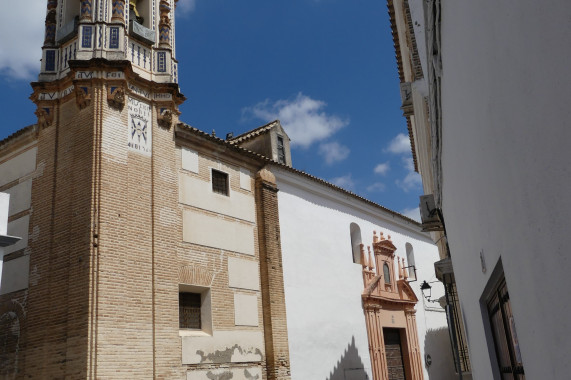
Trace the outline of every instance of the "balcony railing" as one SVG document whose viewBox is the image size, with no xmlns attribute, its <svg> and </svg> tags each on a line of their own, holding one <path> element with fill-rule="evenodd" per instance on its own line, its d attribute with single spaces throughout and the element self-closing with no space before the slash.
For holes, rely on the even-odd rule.
<svg viewBox="0 0 571 380">
<path fill-rule="evenodd" d="M 143 26 L 134 20 L 130 20 L 129 25 L 129 32 L 130 36 L 143 42 L 147 44 L 153 45 L 155 42 L 155 33 L 154 31 Z"/>
</svg>

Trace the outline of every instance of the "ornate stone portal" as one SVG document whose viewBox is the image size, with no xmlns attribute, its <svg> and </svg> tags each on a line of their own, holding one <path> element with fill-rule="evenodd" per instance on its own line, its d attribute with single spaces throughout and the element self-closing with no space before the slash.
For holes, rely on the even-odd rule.
<svg viewBox="0 0 571 380">
<path fill-rule="evenodd" d="M 411 380 L 423 380 L 423 375 L 422 365 L 416 325 L 415 306 L 418 300 L 407 280 L 407 275 L 403 259 L 396 258 L 398 269 L 396 275 L 394 262 L 396 248 L 389 237 L 385 240 L 382 231 L 379 238 L 375 232 L 373 238 L 374 260 L 369 246 L 367 255 L 361 243 L 361 259 L 364 287 L 362 297 L 368 335 L 370 354 L 372 364 L 373 380 L 388 380 L 405 378 Z"/>
</svg>

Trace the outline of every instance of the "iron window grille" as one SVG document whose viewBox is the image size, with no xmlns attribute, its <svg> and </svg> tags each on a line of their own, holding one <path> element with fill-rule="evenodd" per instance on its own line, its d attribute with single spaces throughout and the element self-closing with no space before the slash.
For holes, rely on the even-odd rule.
<svg viewBox="0 0 571 380">
<path fill-rule="evenodd" d="M 228 196 L 229 194 L 228 190 L 229 188 L 228 178 L 228 174 L 217 170 L 212 169 L 212 188 L 213 192 Z"/>
<path fill-rule="evenodd" d="M 468 346 L 465 337 L 463 320 L 455 282 L 445 283 L 446 296 L 447 298 L 447 315 L 450 335 L 452 346 L 457 348 L 457 355 L 454 355 L 455 368 L 457 373 L 462 372 L 462 373 L 471 372 L 471 365 L 468 350 Z"/>
<path fill-rule="evenodd" d="M 184 292 L 179 294 L 179 329 L 201 329 L 201 294 L 197 293 L 190 293 Z"/>
</svg>

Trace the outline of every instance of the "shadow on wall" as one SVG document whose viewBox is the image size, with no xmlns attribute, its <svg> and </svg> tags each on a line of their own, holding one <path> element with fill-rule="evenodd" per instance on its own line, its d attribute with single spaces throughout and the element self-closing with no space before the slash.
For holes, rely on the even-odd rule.
<svg viewBox="0 0 571 380">
<path fill-rule="evenodd" d="M 459 377 L 455 372 L 453 357 L 448 329 L 444 327 L 437 329 L 431 329 L 426 332 L 424 347 L 425 357 L 423 361 L 427 369 L 429 375 L 429 379 L 436 380 L 455 380 Z M 431 361 L 431 366 L 426 365 L 426 355 L 430 355 Z"/>
<path fill-rule="evenodd" d="M 0 316 L 0 379 L 4 379 L 15 378 L 17 371 L 19 344 L 20 330 L 20 324 L 17 315 L 13 312 L 8 312 Z"/>
<path fill-rule="evenodd" d="M 364 368 L 364 365 L 356 347 L 354 337 L 352 337 L 352 341 L 348 346 L 327 379 L 328 380 L 370 380 Z"/>
</svg>

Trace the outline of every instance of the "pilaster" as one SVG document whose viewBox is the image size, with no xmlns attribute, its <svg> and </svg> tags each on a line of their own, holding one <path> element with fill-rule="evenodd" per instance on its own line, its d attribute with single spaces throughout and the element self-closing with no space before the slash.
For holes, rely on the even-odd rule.
<svg viewBox="0 0 571 380">
<path fill-rule="evenodd" d="M 277 187 L 275 177 L 268 169 L 262 169 L 256 175 L 256 200 L 260 254 L 260 269 L 262 292 L 263 316 L 267 371 L 267 380 L 285 380 L 290 379 L 290 367 L 284 287 L 278 208 Z"/>
</svg>

